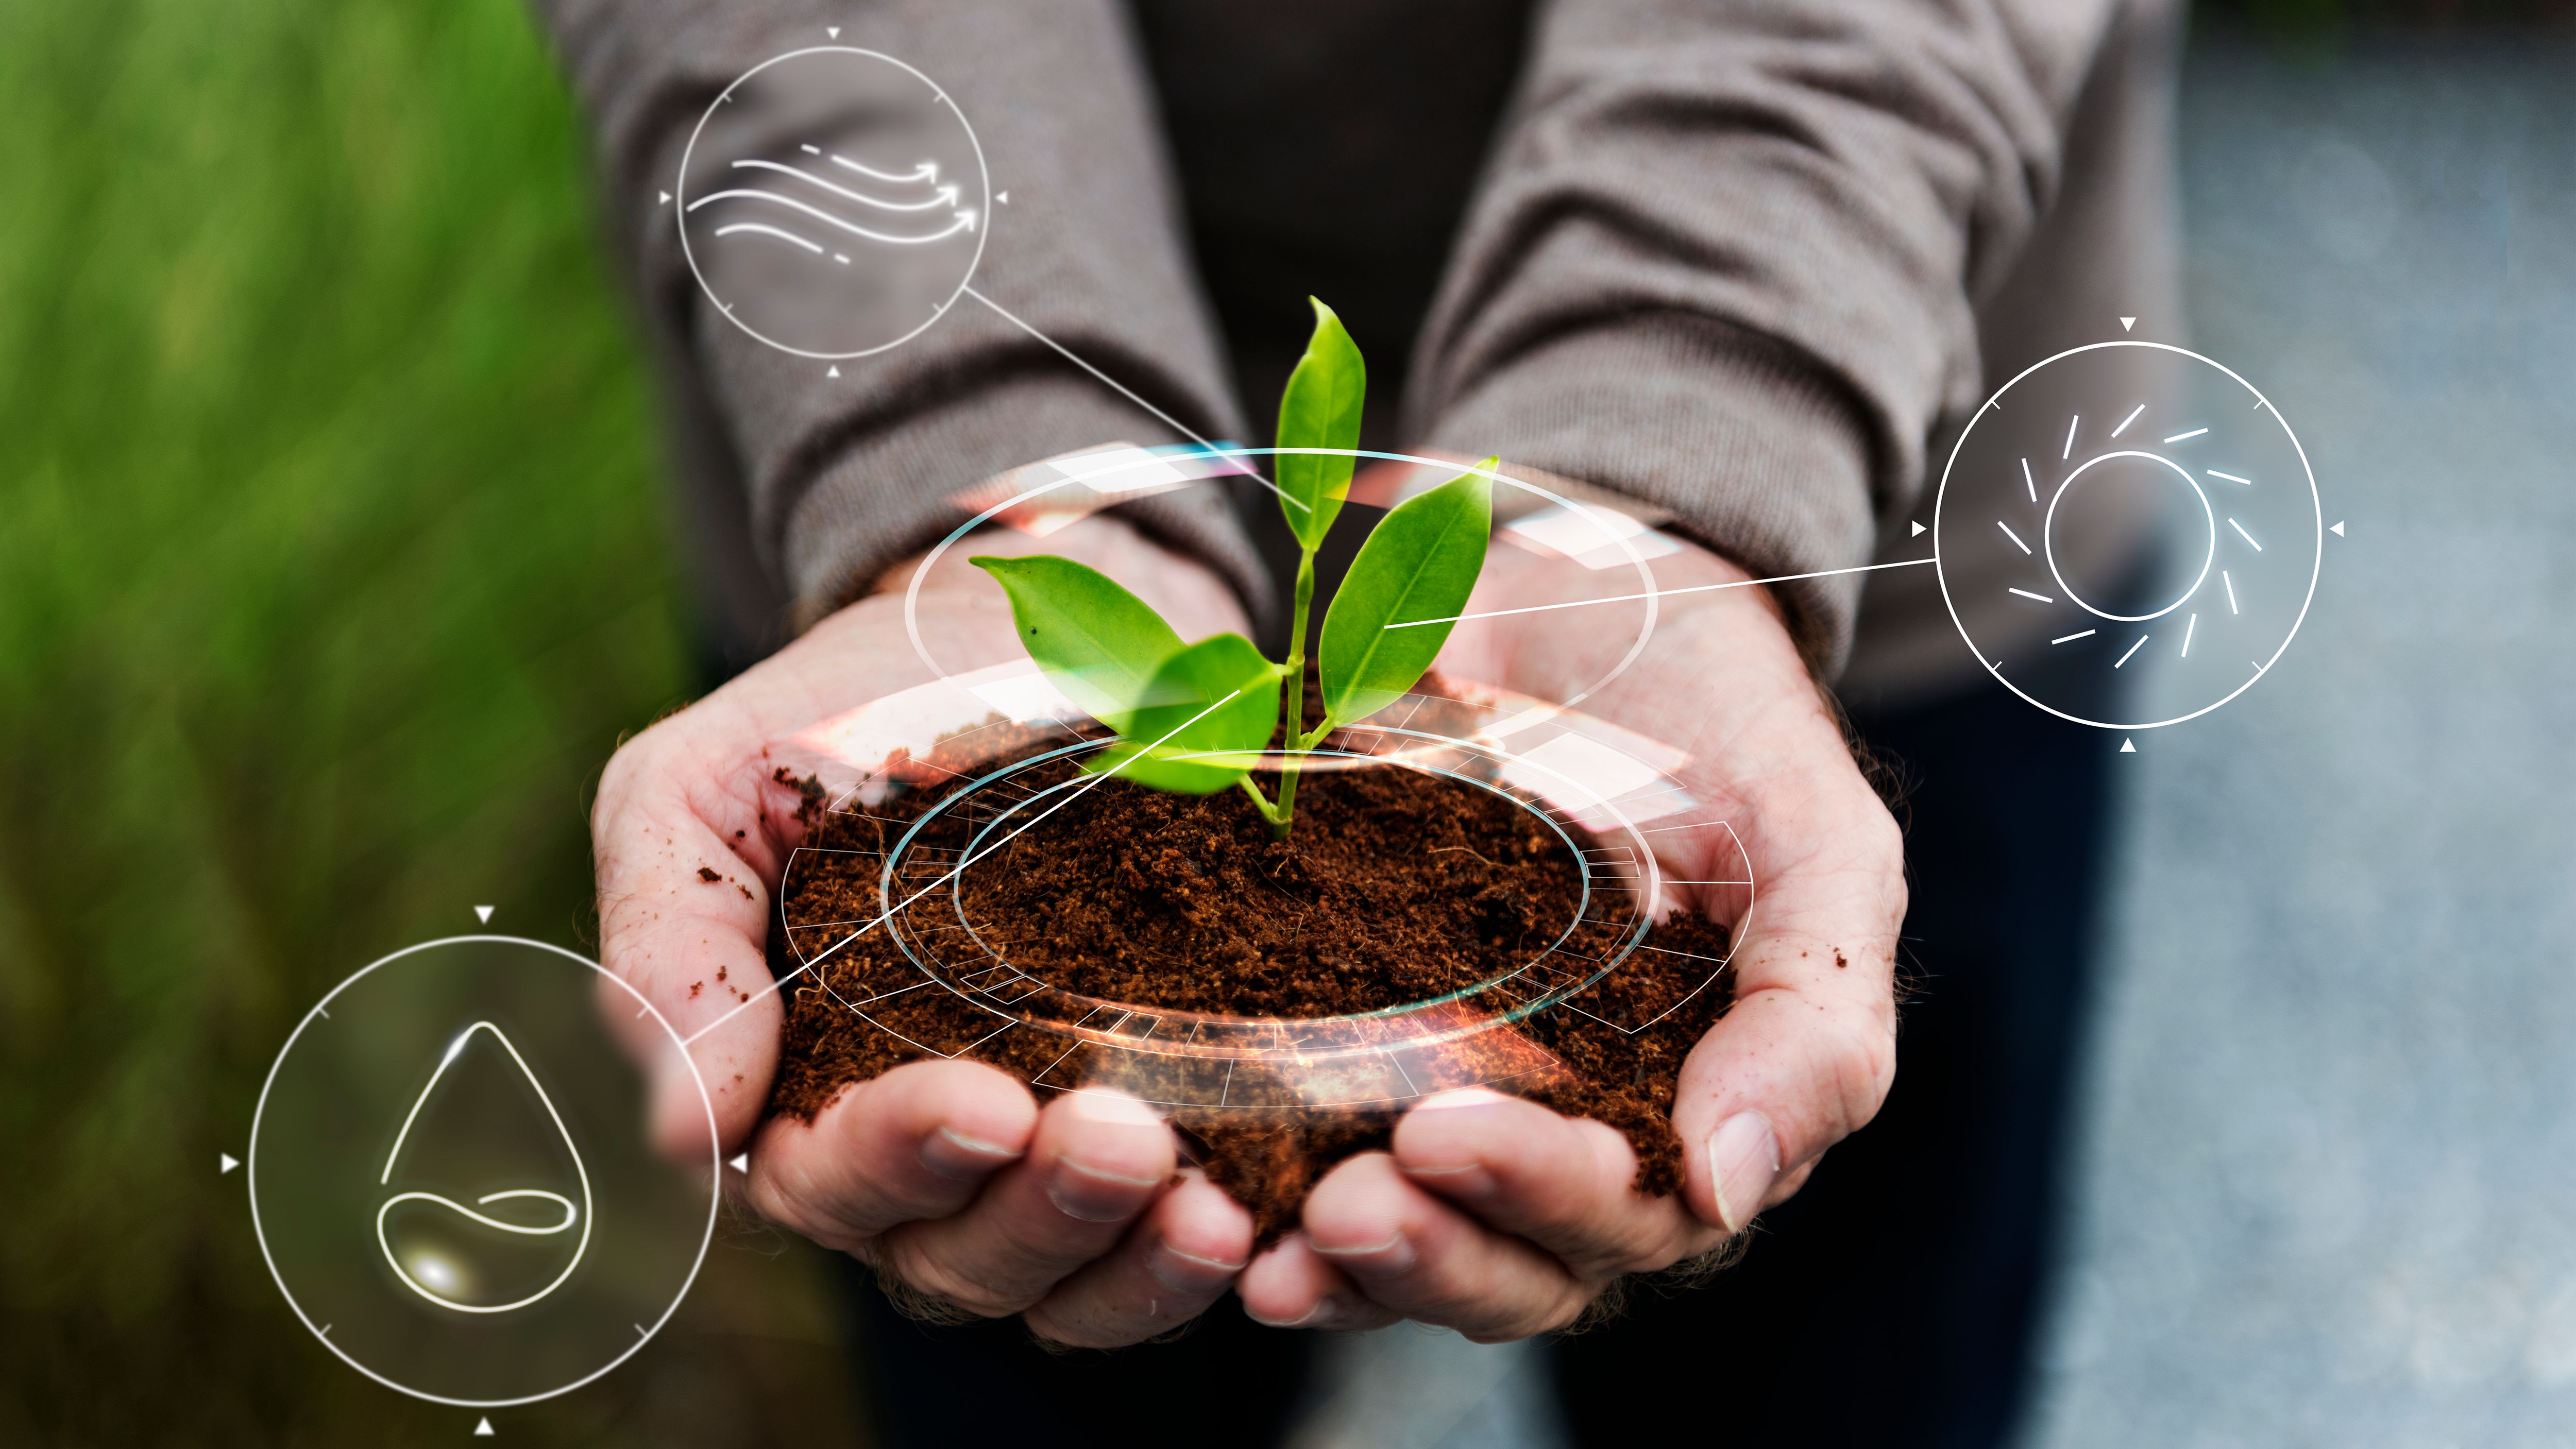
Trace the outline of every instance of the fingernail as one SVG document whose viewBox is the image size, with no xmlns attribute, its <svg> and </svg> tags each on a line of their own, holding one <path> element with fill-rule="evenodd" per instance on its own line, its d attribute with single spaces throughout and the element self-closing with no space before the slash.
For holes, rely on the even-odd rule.
<svg viewBox="0 0 2576 1449">
<path fill-rule="evenodd" d="M 1286 1320 L 1267 1318 L 1246 1307 L 1246 1316 L 1264 1326 L 1277 1329 L 1309 1329 L 1329 1331 L 1356 1320 L 1334 1297 L 1319 1299 L 1303 1316 Z"/>
<path fill-rule="evenodd" d="M 1313 1251 L 1334 1261 L 1346 1270 L 1365 1277 L 1390 1277 L 1409 1271 L 1417 1261 L 1415 1250 L 1402 1232 L 1398 1231 L 1384 1241 L 1376 1244 L 1345 1247 L 1332 1247 L 1309 1241 Z"/>
<path fill-rule="evenodd" d="M 1276 1329 L 1292 1329 L 1316 1326 L 1316 1319 L 1325 1312 L 1325 1305 L 1320 1301 L 1303 1315 L 1294 1319 L 1276 1319 L 1264 1316 L 1246 1306 L 1245 1312 L 1247 1317 L 1264 1326 Z"/>
<path fill-rule="evenodd" d="M 1511 1100 L 1502 1094 L 1479 1086 L 1445 1091 L 1424 1100 L 1415 1107 L 1415 1111 L 1475 1107 L 1491 1105 Z"/>
<path fill-rule="evenodd" d="M 923 1140 L 918 1150 L 919 1159 L 929 1171 L 944 1178 L 961 1181 L 982 1177 L 1023 1155 L 1018 1151 L 978 1139 L 943 1126 Z"/>
<path fill-rule="evenodd" d="M 1769 1118 L 1760 1112 L 1747 1110 L 1728 1118 L 1708 1140 L 1708 1161 L 1721 1225 L 1731 1234 L 1745 1231 L 1781 1169 L 1777 1137 Z"/>
<path fill-rule="evenodd" d="M 1132 1215 L 1142 1206 L 1147 1194 L 1161 1182 L 1160 1178 L 1136 1177 L 1086 1165 L 1072 1158 L 1060 1158 L 1046 1188 L 1049 1201 L 1067 1215 L 1086 1222 L 1102 1223 L 1120 1221 Z"/>
<path fill-rule="evenodd" d="M 1182 1293 L 1203 1293 L 1228 1281 L 1246 1265 L 1241 1262 L 1230 1263 L 1184 1252 L 1158 1241 L 1146 1257 L 1146 1266 L 1150 1275 L 1165 1288 Z"/>
<path fill-rule="evenodd" d="M 1153 1127 L 1163 1126 L 1163 1118 L 1145 1103 L 1121 1093 L 1087 1089 L 1071 1093 L 1069 1110 L 1081 1119 L 1094 1122 Z"/>
</svg>

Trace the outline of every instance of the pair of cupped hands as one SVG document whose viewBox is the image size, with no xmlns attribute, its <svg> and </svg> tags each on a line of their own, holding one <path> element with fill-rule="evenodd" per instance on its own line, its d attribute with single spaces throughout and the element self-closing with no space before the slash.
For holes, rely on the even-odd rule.
<svg viewBox="0 0 2576 1449">
<path fill-rule="evenodd" d="M 775 782 L 762 750 L 805 726 L 931 678 L 905 627 L 906 567 L 760 665 L 627 743 L 607 766 L 593 815 L 604 963 L 688 1036 L 735 1011 L 690 1046 L 724 1154 L 750 1146 L 748 1197 L 755 1210 L 822 1245 L 851 1253 L 912 1295 L 986 1318 L 1019 1314 L 1045 1340 L 1106 1348 L 1167 1334 L 1234 1291 L 1252 1318 L 1273 1325 L 1356 1330 L 1412 1318 L 1493 1342 L 1565 1327 L 1615 1280 L 1713 1251 L 1803 1184 L 1824 1151 L 1875 1113 L 1894 1075 L 1893 953 L 1906 899 L 1898 828 L 1862 776 L 1765 589 L 1753 585 L 1666 598 L 1643 654 L 1581 708 L 1688 752 L 1683 782 L 1708 816 L 1730 821 L 1760 886 L 1732 958 L 1734 1005 L 1688 1056 L 1671 1121 L 1684 1147 L 1685 1190 L 1661 1199 L 1636 1192 L 1634 1151 L 1618 1131 L 1487 1090 L 1452 1091 L 1417 1104 L 1397 1125 L 1390 1149 L 1344 1160 L 1315 1186 L 1296 1230 L 1257 1252 L 1252 1216 L 1183 1160 L 1175 1135 L 1150 1105 L 1108 1092 L 1064 1093 L 1042 1107 L 1022 1081 L 971 1060 L 920 1060 L 848 1089 L 811 1121 L 761 1118 L 779 1056 L 781 996 L 690 992 L 690 982 L 766 982 L 764 943 L 783 866 L 799 838 L 795 791 Z M 1593 682 L 1635 634 L 1640 605 L 1615 603 L 1462 622 L 1443 651 L 1441 668 L 1539 698 L 1563 698 Z M 1089 518 L 1043 540 L 979 535 L 974 552 L 1056 552 L 1116 577 L 1193 637 L 1246 626 L 1238 603 L 1216 576 L 1107 517 Z M 1020 654 L 1004 595 L 953 548 L 919 582 L 920 640 L 953 673 Z M 1494 549 L 1469 611 L 1637 590 L 1637 575 Z M 610 1012 L 643 1059 L 662 1063 L 653 1086 L 653 1131 L 666 1150 L 705 1161 L 706 1112 L 688 1070 L 650 1039 L 660 1028 Z M 1744 580 L 1740 568 L 1688 546 L 1651 564 L 1660 590 Z M 1719 880 L 1708 830 L 1656 834 L 1672 879 Z M 707 889 L 702 867 L 745 882 L 745 889 Z"/>
</svg>

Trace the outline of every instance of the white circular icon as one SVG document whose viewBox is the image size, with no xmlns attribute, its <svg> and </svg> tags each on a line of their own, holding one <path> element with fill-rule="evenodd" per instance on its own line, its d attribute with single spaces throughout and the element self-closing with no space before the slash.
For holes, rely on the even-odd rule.
<svg viewBox="0 0 2576 1449">
<path fill-rule="evenodd" d="M 658 1157 L 646 1136 L 649 1076 L 632 1061 L 639 1052 L 662 1072 L 689 1059 L 679 1036 L 641 996 L 585 958 L 542 942 L 489 934 L 433 941 L 387 956 L 341 983 L 301 1021 L 270 1070 L 254 1119 L 246 1166 L 254 1228 L 274 1279 L 299 1317 L 333 1353 L 382 1385 L 434 1402 L 484 1409 L 533 1402 L 589 1383 L 631 1356 L 670 1318 L 693 1280 L 712 1234 L 719 1173 L 712 1107 L 706 1107 L 705 1160 L 682 1167 Z M 614 1042 L 604 1015 L 626 1023 Z"/>
<path fill-rule="evenodd" d="M 684 254 L 701 288 L 722 314 L 746 334 L 776 349 L 820 360 L 857 358 L 895 347 L 933 324 L 967 287 L 982 252 L 991 209 L 984 159 L 970 125 L 947 91 L 901 60 L 854 47 L 828 46 L 792 51 L 756 66 L 725 89 L 702 115 L 683 155 L 673 197 Z"/>
<path fill-rule="evenodd" d="M 2233 700 L 2271 668 L 2302 623 L 2317 581 L 2325 529 L 2313 475 L 2294 433 L 2260 393 L 2224 365 L 2170 344 L 2125 339 L 2068 350 L 2028 368 L 1997 391 L 1964 429 L 1945 468 L 1934 509 L 1934 557 L 1945 602 L 1962 636 L 1992 676 L 2036 706 L 2076 723 L 2129 731 L 2179 723 Z M 2094 718 L 2104 697 L 2123 699 L 2120 719 Z M 2121 675 L 2125 690 L 2107 691 L 2087 671 Z"/>
</svg>

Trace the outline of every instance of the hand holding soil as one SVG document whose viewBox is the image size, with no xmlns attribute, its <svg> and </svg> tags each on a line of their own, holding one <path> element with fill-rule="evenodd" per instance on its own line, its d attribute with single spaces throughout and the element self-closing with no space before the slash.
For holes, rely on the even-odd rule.
<svg viewBox="0 0 2576 1449">
<path fill-rule="evenodd" d="M 1147 1108 L 1095 1093 L 1064 1097 L 1041 1111 L 1025 1086 L 991 1067 L 964 1061 L 915 1062 L 851 1089 L 813 1119 L 760 1121 L 778 1063 L 781 1008 L 764 952 L 783 863 L 803 835 L 798 790 L 778 782 L 763 749 L 804 726 L 929 678 L 906 636 L 900 597 L 878 595 L 841 610 L 772 658 L 625 745 L 608 765 L 593 814 L 604 965 L 651 1000 L 685 1037 L 710 1089 L 724 1153 L 752 1143 L 750 1201 L 763 1214 L 828 1246 L 851 1252 L 927 1297 L 990 1316 L 1026 1311 L 1041 1330 L 1074 1342 L 1131 1342 L 1169 1329 L 1221 1296 L 1252 1246 L 1251 1217 L 1203 1180 L 1176 1177 L 1172 1133 Z M 1091 519 L 1052 535 L 1044 546 L 1119 575 L 1163 613 L 1210 632 L 1243 626 L 1238 606 L 1220 580 L 1107 519 Z M 1001 591 L 959 561 L 924 580 L 919 618 L 926 645 L 957 668 L 1002 661 L 1020 650 Z M 654 1133 L 669 1152 L 704 1157 L 703 1119 L 692 1084 L 657 1082 Z M 1007 535 L 990 541 L 992 553 L 1026 542 Z M 610 1010 L 613 1025 L 633 1030 L 627 1010 Z"/>
<path fill-rule="evenodd" d="M 1638 1194 L 1635 1151 L 1623 1133 L 1486 1091 L 1452 1092 L 1416 1108 L 1397 1126 L 1390 1152 L 1356 1156 L 1333 1170 L 1306 1200 L 1302 1228 L 1253 1261 L 1236 1285 L 1249 1311 L 1268 1322 L 1354 1329 L 1412 1317 L 1488 1341 L 1529 1335 L 1569 1323 L 1620 1274 L 1658 1269 L 1712 1249 L 1801 1186 L 1824 1151 L 1873 1116 L 1895 1071 L 1892 958 L 1906 899 L 1899 830 L 1859 772 L 1767 593 L 1750 587 L 1668 598 L 1646 654 L 1583 708 L 1689 752 L 1684 782 L 1712 813 L 1735 821 L 1761 885 L 1760 907 L 1734 954 L 1734 1005 L 1687 1058 L 1670 1120 L 1685 1150 L 1681 1198 Z M 1526 614 L 1462 624 L 1442 656 L 1442 669 L 1544 698 L 1563 698 L 1599 675 L 1603 616 L 1628 605 Z M 1470 611 L 1634 590 L 1623 576 L 1497 549 L 1489 558 Z M 1689 549 L 1654 562 L 1657 585 L 1671 590 L 1747 577 L 1717 556 Z M 1676 853 L 1663 861 L 1677 880 L 1716 879 L 1707 861 Z M 1659 840 L 1697 842 L 1708 833 L 1678 830 Z"/>
</svg>

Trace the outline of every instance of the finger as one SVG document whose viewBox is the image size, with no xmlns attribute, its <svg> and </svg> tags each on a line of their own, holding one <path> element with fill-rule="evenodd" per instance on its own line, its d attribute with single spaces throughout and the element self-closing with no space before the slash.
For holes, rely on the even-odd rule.
<svg viewBox="0 0 2576 1449">
<path fill-rule="evenodd" d="M 849 1251 L 900 1223 L 949 1216 L 969 1204 L 987 1179 L 1023 1156 L 1037 1127 L 1038 1109 L 1025 1087 L 992 1067 L 966 1061 L 934 1060 L 910 1063 L 842 1093 L 809 1123 L 781 1116 L 764 1127 L 751 1158 L 750 1201 L 762 1215 L 828 1247 Z"/>
<path fill-rule="evenodd" d="M 1885 1096 L 1894 1073 L 1893 1023 L 1876 1001 L 1853 1001 L 1847 992 L 1781 977 L 1776 967 L 1764 984 L 1746 989 L 1686 1059 L 1678 1088 L 1674 1127 L 1687 1145 L 1685 1195 L 1695 1215 L 1732 1233 L 1742 1231 L 1759 1211 L 1786 1198 L 1804 1178 L 1800 1170 L 1870 1119 Z"/>
<path fill-rule="evenodd" d="M 1369 1152 L 1343 1162 L 1319 1183 L 1303 1209 L 1305 1232 L 1313 1251 L 1342 1272 L 1374 1302 L 1404 1317 L 1452 1328 L 1478 1342 L 1520 1338 L 1570 1322 L 1589 1302 L 1596 1289 L 1568 1271 L 1558 1259 L 1521 1239 L 1493 1231 L 1405 1179 L 1390 1155 Z"/>
<path fill-rule="evenodd" d="M 767 805 L 757 784 L 722 788 L 710 764 L 723 750 L 702 725 L 681 717 L 628 744 L 607 768 L 593 820 L 604 968 L 644 997 L 685 1043 L 694 1077 L 659 1026 L 630 1008 L 610 1010 L 611 1023 L 652 1074 L 652 1132 L 657 1146 L 676 1157 L 703 1157 L 710 1110 L 720 1145 L 728 1149 L 750 1138 L 770 1088 L 783 1009 L 773 990 L 762 946 L 773 879 L 743 857 L 768 850 Z"/>
<path fill-rule="evenodd" d="M 1065 1277 L 1110 1250 L 1171 1180 L 1177 1158 L 1172 1133 L 1153 1109 L 1122 1094 L 1088 1090 L 1066 1094 L 1042 1110 L 1027 1156 L 993 1178 L 965 1211 L 943 1219 L 911 1223 L 887 1233 L 879 1245 L 879 1264 L 922 1291 L 988 1317 L 1020 1312 L 1039 1301 Z"/>
<path fill-rule="evenodd" d="M 1045 1339 L 1073 1346 L 1105 1348 L 1125 1345 L 1163 1334 L 1196 1317 L 1223 1295 L 1250 1258 L 1255 1228 L 1249 1213 L 1194 1169 L 1160 1197 L 1117 1250 L 1072 1274 L 1025 1314 L 1031 1329 Z"/>
<path fill-rule="evenodd" d="M 1303 1232 L 1292 1232 L 1253 1259 L 1236 1282 L 1236 1291 L 1249 1317 L 1269 1327 L 1360 1331 L 1398 1322 L 1398 1315 L 1369 1299 L 1336 1266 L 1316 1253 Z"/>
<path fill-rule="evenodd" d="M 1695 793 L 1729 799 L 1756 886 L 1732 953 L 1734 1004 L 1686 1060 L 1676 1097 L 1673 1128 L 1686 1145 L 1686 1200 L 1703 1221 L 1740 1232 L 1757 1212 L 1794 1192 L 1794 1173 L 1874 1116 L 1892 1083 L 1896 1064 L 1893 959 L 1907 900 L 1901 832 L 1855 765 L 1818 692 L 1781 657 L 1761 700 L 1720 736 L 1693 741 Z M 1783 635 L 1770 641 L 1775 656 L 1786 646 Z"/>
<path fill-rule="evenodd" d="M 1431 1097 L 1398 1122 L 1390 1153 L 1406 1180 L 1453 1204 L 1492 1228 L 1529 1240 L 1568 1265 L 1578 1277 L 1597 1282 L 1628 1272 L 1651 1271 L 1717 1245 L 1721 1234 L 1697 1221 L 1676 1198 L 1648 1198 L 1634 1191 L 1636 1156 L 1625 1135 L 1599 1122 L 1568 1119 L 1533 1103 L 1477 1088 Z"/>
</svg>

